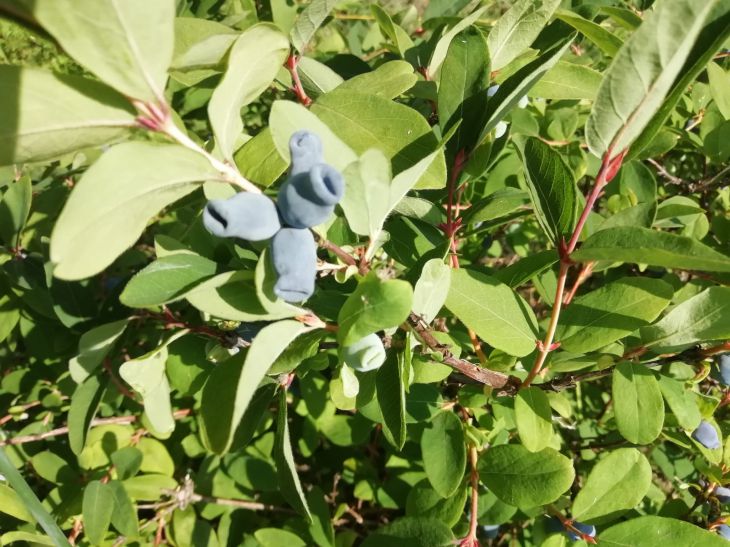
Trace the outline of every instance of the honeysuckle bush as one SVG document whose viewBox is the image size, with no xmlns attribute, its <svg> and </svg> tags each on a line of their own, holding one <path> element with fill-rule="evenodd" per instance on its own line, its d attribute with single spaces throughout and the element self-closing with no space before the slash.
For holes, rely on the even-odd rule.
<svg viewBox="0 0 730 547">
<path fill-rule="evenodd" d="M 0 10 L 0 344 L 0 542 L 55 545 L 294 546 L 586 545 L 654 547 L 726 545 L 730 478 L 730 187 L 730 0 L 558 0 L 389 2 L 208 0 L 1 0 Z M 290 165 L 295 133 L 320 139 L 323 163 L 344 178 L 344 196 L 321 224 L 295 226 L 304 243 L 273 249 L 268 239 L 288 222 L 271 204 L 297 168 Z M 277 273 L 311 284 L 311 241 L 318 243 L 314 293 L 302 302 L 281 300 Z M 288 215 L 304 213 L 297 201 L 288 201 Z"/>
</svg>

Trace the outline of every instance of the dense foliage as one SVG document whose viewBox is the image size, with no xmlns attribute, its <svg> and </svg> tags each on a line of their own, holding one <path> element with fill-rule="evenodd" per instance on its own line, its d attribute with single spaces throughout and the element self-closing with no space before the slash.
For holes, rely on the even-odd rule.
<svg viewBox="0 0 730 547">
<path fill-rule="evenodd" d="M 453 0 L 362 2 L 315 0 L 0 0 L 0 406 L 0 542 L 51 545 L 297 546 L 586 545 L 653 547 L 725 545 L 730 531 L 730 299 L 730 0 Z"/>
</svg>

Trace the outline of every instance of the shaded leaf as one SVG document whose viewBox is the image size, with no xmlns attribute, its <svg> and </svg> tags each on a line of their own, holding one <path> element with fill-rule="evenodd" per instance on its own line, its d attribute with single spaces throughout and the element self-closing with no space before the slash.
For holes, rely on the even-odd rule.
<svg viewBox="0 0 730 547">
<path fill-rule="evenodd" d="M 443 498 L 447 498 L 454 494 L 461 483 L 466 465 L 466 441 L 461 421 L 453 411 L 444 411 L 437 414 L 423 432 L 421 439 L 421 450 L 426 474 L 432 486 Z"/>
<path fill-rule="evenodd" d="M 305 516 L 311 521 L 312 517 L 297 473 L 292 451 L 287 416 L 287 391 L 282 389 L 279 395 L 279 407 L 277 417 L 276 439 L 273 453 L 276 464 L 280 490 L 282 494 L 289 504 L 301 514 Z"/>
</svg>

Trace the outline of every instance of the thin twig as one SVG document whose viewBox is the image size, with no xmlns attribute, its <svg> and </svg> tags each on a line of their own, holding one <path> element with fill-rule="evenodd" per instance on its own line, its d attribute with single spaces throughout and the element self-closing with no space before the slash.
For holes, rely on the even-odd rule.
<svg viewBox="0 0 730 547">
<path fill-rule="evenodd" d="M 433 335 L 430 329 L 419 316 L 412 312 L 407 320 L 407 326 L 414 331 L 418 337 L 428 348 L 441 354 L 442 356 L 441 362 L 468 377 L 482 384 L 499 389 L 505 394 L 510 394 L 514 392 L 519 384 L 519 379 L 477 365 L 468 361 L 455 357 L 446 345 L 440 343 Z"/>
<path fill-rule="evenodd" d="M 68 425 L 53 430 L 31 435 L 18 436 L 0 441 L 0 446 L 17 445 L 43 440 L 54 437 L 68 434 L 69 429 Z M 130 424 L 137 421 L 140 417 L 133 415 L 94 419 L 91 423 L 91 427 L 116 424 Z M 174 419 L 180 419 L 187 416 L 191 413 L 191 409 L 182 409 L 173 413 Z"/>
</svg>

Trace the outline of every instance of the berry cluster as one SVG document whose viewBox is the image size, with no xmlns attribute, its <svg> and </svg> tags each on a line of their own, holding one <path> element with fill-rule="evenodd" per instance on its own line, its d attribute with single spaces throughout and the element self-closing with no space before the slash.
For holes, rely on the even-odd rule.
<svg viewBox="0 0 730 547">
<path fill-rule="evenodd" d="M 310 228 L 322 223 L 331 215 L 344 193 L 344 182 L 340 172 L 323 162 L 322 143 L 316 134 L 303 130 L 293 134 L 290 140 L 291 166 L 289 176 L 280 189 L 276 203 L 267 196 L 243 192 L 237 194 L 226 200 L 212 200 L 206 205 L 203 215 L 203 222 L 209 232 L 219 237 L 231 237 L 251 241 L 261 241 L 269 239 L 273 265 L 277 275 L 274 291 L 277 296 L 288 302 L 302 302 L 313 294 L 316 275 L 316 244 Z"/>
</svg>

